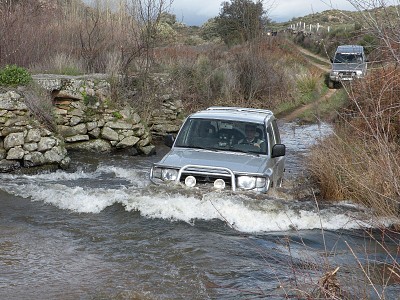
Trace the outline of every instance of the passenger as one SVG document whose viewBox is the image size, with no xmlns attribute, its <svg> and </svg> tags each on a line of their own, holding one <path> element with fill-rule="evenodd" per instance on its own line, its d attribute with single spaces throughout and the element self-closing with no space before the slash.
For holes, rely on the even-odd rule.
<svg viewBox="0 0 400 300">
<path fill-rule="evenodd" d="M 257 137 L 256 136 L 256 127 L 255 125 L 247 124 L 245 127 L 245 137 L 246 138 L 239 140 L 238 144 L 248 144 L 264 150 L 266 148 L 265 145 L 265 141 Z"/>
</svg>

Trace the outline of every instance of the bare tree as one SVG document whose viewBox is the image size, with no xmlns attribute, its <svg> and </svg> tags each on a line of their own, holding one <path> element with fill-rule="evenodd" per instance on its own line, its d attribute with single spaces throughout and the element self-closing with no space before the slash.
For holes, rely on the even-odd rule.
<svg viewBox="0 0 400 300">
<path fill-rule="evenodd" d="M 18 0 L 0 0 L 0 65 L 9 64 L 17 64 L 23 66 L 27 66 L 33 57 L 44 55 L 42 51 L 48 48 L 46 44 L 47 40 L 42 40 L 42 44 L 36 42 L 45 35 L 46 29 L 44 25 L 48 22 L 44 21 L 51 15 L 51 11 L 40 2 L 36 0 L 28 0 L 24 1 Z"/>
<path fill-rule="evenodd" d="M 132 33 L 130 36 L 130 40 L 131 44 L 135 44 L 137 51 L 130 51 L 131 57 L 138 53 L 143 58 L 141 66 L 141 73 L 147 73 L 149 70 L 153 61 L 152 49 L 155 47 L 155 40 L 157 33 L 157 28 L 160 22 L 161 15 L 169 9 L 173 2 L 173 0 L 128 0 L 129 2 L 130 13 L 136 22 L 132 28 Z"/>
</svg>

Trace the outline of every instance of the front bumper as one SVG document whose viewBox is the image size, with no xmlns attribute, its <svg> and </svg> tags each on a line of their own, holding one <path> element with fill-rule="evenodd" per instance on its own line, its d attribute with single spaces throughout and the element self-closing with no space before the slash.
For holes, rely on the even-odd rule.
<svg viewBox="0 0 400 300">
<path fill-rule="evenodd" d="M 340 72 L 333 74 L 334 73 L 330 73 L 330 77 L 329 75 L 330 80 L 335 82 L 346 81 L 350 81 L 355 79 L 359 79 L 363 77 L 364 76 L 356 73 L 357 72 L 351 71 L 342 71 L 344 72 Z"/>
<path fill-rule="evenodd" d="M 160 184 L 168 182 L 181 183 L 188 185 L 186 181 L 187 177 L 191 177 L 191 183 L 194 177 L 195 186 L 207 185 L 212 184 L 215 188 L 217 184 L 219 187 L 222 179 L 224 183 L 223 188 L 229 188 L 233 191 L 240 190 L 251 190 L 257 192 L 264 193 L 268 191 L 270 187 L 270 174 L 267 175 L 258 173 L 234 172 L 229 168 L 198 165 L 186 165 L 177 170 L 176 178 L 172 180 L 164 180 L 158 175 L 159 169 L 174 169 L 163 165 L 154 164 L 150 171 L 150 180 L 156 184 Z M 244 179 L 248 179 L 250 181 L 246 185 L 246 187 L 243 186 Z"/>
</svg>

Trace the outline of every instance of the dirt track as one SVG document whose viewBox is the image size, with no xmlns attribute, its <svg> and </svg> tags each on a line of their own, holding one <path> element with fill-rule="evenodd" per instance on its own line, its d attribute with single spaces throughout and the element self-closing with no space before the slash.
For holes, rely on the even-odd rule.
<svg viewBox="0 0 400 300">
<path fill-rule="evenodd" d="M 310 109 L 314 106 L 318 105 L 320 102 L 329 100 L 333 95 L 333 94 L 337 91 L 333 89 L 329 89 L 327 93 L 315 101 L 311 103 L 309 103 L 296 109 L 292 112 L 285 116 L 282 116 L 280 119 L 285 122 L 291 122 L 295 120 L 297 118 L 304 112 Z M 325 72 L 329 72 L 330 68 L 323 64 L 320 64 L 310 59 L 309 58 L 309 57 L 313 57 L 319 61 L 323 62 L 327 64 L 330 64 L 329 60 L 321 57 L 299 46 L 297 46 L 298 50 L 305 55 L 305 58 L 312 64 L 318 68 Z"/>
</svg>

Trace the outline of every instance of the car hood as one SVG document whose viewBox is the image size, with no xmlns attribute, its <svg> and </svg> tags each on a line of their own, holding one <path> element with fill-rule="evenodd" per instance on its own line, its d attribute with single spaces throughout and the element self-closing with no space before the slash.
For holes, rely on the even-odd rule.
<svg viewBox="0 0 400 300">
<path fill-rule="evenodd" d="M 178 167 L 180 168 L 186 165 L 198 165 L 216 167 L 223 167 L 231 169 L 233 172 L 262 173 L 266 168 L 268 156 L 264 155 L 248 154 L 244 153 L 221 151 L 212 151 L 200 149 L 176 148 L 170 151 L 159 163 L 164 165 Z"/>
<path fill-rule="evenodd" d="M 365 67 L 365 65 L 363 62 L 362 64 L 358 63 L 334 63 L 332 66 L 332 70 L 335 71 L 353 71 L 358 70 L 362 71 Z"/>
</svg>

